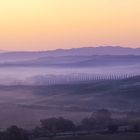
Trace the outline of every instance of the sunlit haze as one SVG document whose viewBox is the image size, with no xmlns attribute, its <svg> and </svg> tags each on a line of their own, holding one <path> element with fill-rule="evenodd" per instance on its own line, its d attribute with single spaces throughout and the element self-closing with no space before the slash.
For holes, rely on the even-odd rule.
<svg viewBox="0 0 140 140">
<path fill-rule="evenodd" d="M 59 48 L 73 48 L 89 46 L 95 46 L 114 45 L 128 47 L 133 47 L 135 48 L 140 47 L 140 0 L 1 0 L 0 3 L 0 49 L 5 50 L 47 50 Z"/>
</svg>

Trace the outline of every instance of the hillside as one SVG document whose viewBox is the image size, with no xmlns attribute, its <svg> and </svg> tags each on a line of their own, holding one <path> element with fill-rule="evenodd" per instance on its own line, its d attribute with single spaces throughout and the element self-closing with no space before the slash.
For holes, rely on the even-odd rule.
<svg viewBox="0 0 140 140">
<path fill-rule="evenodd" d="M 47 66 L 64 67 L 89 67 L 106 66 L 120 66 L 135 65 L 139 65 L 140 63 L 140 55 L 93 55 L 91 56 L 62 56 L 56 57 L 58 56 L 52 57 L 43 57 L 32 60 L 20 61 L 13 62 L 9 62 L 1 63 L 0 66 Z"/>
<path fill-rule="evenodd" d="M 100 55 L 140 55 L 140 49 L 138 48 L 127 48 L 116 46 L 115 47 L 111 46 L 106 46 L 102 47 L 87 47 L 79 48 L 65 49 L 61 49 L 46 51 L 35 52 L 31 51 L 29 52 L 23 51 L 10 52 L 12 51 L 4 51 L 0 52 L 0 62 L 15 61 L 31 60 L 36 59 L 42 57 L 52 57 L 69 56 L 83 56 Z"/>
<path fill-rule="evenodd" d="M 140 76 L 122 80 L 111 80 L 93 81 L 81 83 L 73 84 L 54 85 L 48 86 L 0 86 L 0 114 L 1 118 L 0 121 L 1 127 L 10 126 L 8 125 L 17 124 L 26 128 L 30 127 L 30 128 L 34 126 L 39 124 L 39 120 L 43 118 L 62 116 L 77 121 L 85 117 L 90 115 L 94 110 L 102 108 L 106 108 L 114 111 L 121 112 L 133 110 L 139 111 L 140 105 L 139 100 L 140 102 Z M 6 123 L 2 121 L 5 117 L 5 115 L 7 119 Z M 24 114 L 24 119 L 23 117 Z"/>
</svg>

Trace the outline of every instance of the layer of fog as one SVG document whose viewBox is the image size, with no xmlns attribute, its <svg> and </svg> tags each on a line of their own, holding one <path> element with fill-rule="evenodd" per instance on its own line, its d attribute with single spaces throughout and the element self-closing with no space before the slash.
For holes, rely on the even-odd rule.
<svg viewBox="0 0 140 140">
<path fill-rule="evenodd" d="M 132 75 L 139 75 L 140 73 L 139 68 L 140 70 L 140 65 L 129 65 L 127 66 L 113 66 L 95 67 L 76 68 L 69 68 L 65 67 L 61 68 L 57 67 L 1 67 L 0 70 L 0 85 L 8 85 L 16 84 L 28 85 L 39 84 L 39 82 L 46 84 L 47 82 L 47 80 L 50 81 L 52 80 L 60 82 L 70 80 L 74 81 L 74 79 L 80 81 L 80 78 L 82 75 L 84 80 L 84 75 L 86 77 L 92 78 L 100 76 L 101 77 L 106 78 L 112 75 L 112 76 L 115 75 L 121 78 L 122 77 L 123 79 L 123 76 L 127 75 L 131 76 Z"/>
</svg>

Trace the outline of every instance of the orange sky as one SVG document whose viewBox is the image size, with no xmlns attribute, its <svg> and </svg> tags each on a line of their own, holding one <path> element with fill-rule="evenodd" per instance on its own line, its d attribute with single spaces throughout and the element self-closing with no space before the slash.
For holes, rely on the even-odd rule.
<svg viewBox="0 0 140 140">
<path fill-rule="evenodd" d="M 0 0 L 0 49 L 7 50 L 43 50 L 61 48 L 69 48 L 89 46 L 120 45 L 126 47 L 140 47 L 140 0 Z"/>
</svg>

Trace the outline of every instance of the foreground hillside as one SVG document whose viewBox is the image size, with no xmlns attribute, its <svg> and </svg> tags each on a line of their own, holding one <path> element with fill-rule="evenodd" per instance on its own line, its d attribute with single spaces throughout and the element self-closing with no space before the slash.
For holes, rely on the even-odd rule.
<svg viewBox="0 0 140 140">
<path fill-rule="evenodd" d="M 85 117 L 90 115 L 95 109 L 105 108 L 119 112 L 134 110 L 140 111 L 139 109 L 140 107 L 140 76 L 122 80 L 113 80 L 91 81 L 81 83 L 62 85 L 40 86 L 0 86 L 0 121 L 1 127 L 5 127 L 13 124 L 17 124 L 24 127 L 29 128 L 39 124 L 39 120 L 43 118 L 62 116 L 77 121 Z M 2 121 L 6 119 L 8 121 Z"/>
<path fill-rule="evenodd" d="M 53 108 L 62 109 L 68 111 L 75 111 L 88 112 L 92 111 L 97 108 L 107 108 L 119 110 L 139 110 L 140 104 L 139 105 L 140 95 L 140 76 L 135 77 L 122 80 L 114 80 L 90 81 L 81 83 L 62 85 L 42 86 L 41 88 L 40 86 L 34 87 L 25 87 L 28 89 L 32 90 L 33 94 L 40 97 L 43 97 L 43 100 L 39 102 L 39 104 L 35 106 L 41 108 L 41 104 L 44 108 L 44 106 L 48 105 Z"/>
</svg>

